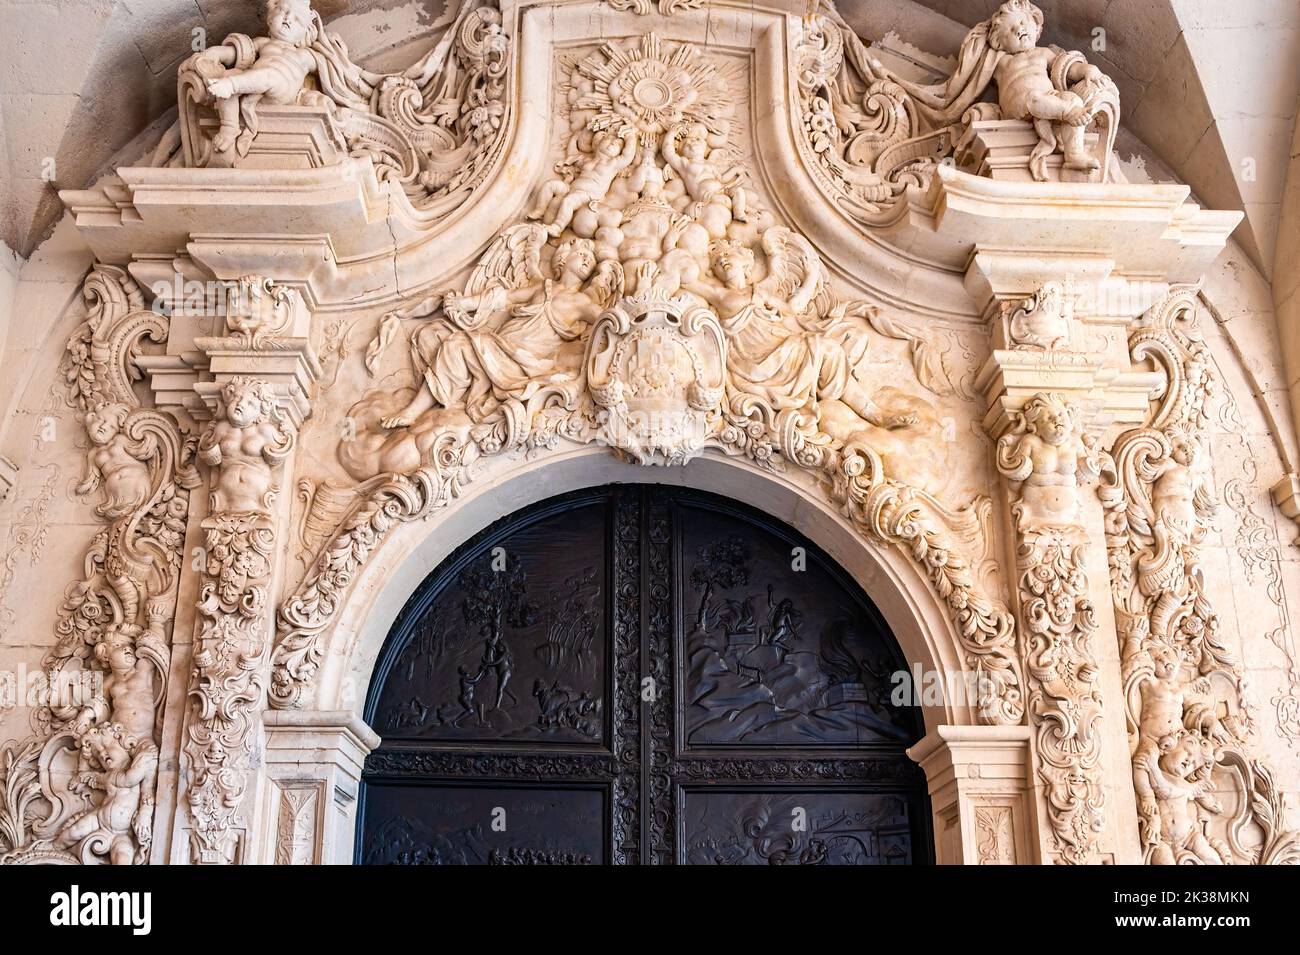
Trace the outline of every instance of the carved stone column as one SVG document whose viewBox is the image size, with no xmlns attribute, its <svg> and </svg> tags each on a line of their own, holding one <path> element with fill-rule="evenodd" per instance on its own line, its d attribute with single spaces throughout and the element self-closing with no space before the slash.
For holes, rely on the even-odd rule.
<svg viewBox="0 0 1300 955">
<path fill-rule="evenodd" d="M 1084 410 L 1059 393 L 1041 391 L 1030 398 L 1021 411 L 1011 412 L 1012 429 L 998 439 L 997 468 L 1008 483 L 1010 512 L 1015 530 L 1015 566 L 1021 649 L 1029 685 L 1028 708 L 1036 732 L 1038 768 L 1051 835 L 1051 849 L 1057 861 L 1074 864 L 1099 861 L 1105 802 L 1099 725 L 1103 711 L 1100 672 L 1093 641 L 1099 623 L 1091 596 L 1085 555 L 1090 543 L 1082 516 L 1080 479 L 1097 476 L 1100 468 L 1095 440 L 1083 430 Z"/>
<path fill-rule="evenodd" d="M 354 712 L 268 710 L 264 715 L 266 735 L 265 766 L 267 782 L 260 805 L 259 845 L 254 861 L 275 865 L 344 864 L 351 863 L 360 777 L 365 757 L 381 740 Z"/>
<path fill-rule="evenodd" d="M 989 405 L 984 424 L 997 443 L 997 469 L 1004 479 L 1004 518 L 1013 558 L 1019 651 L 1025 670 L 1041 860 L 1067 864 L 1131 861 L 1132 791 L 1117 784 L 1125 746 L 1122 685 L 1115 648 L 1113 615 L 1106 589 L 1105 533 L 1097 497 L 1086 488 L 1101 470 L 1101 433 L 1111 422 L 1141 419 L 1155 381 L 1150 374 L 1132 371 L 1124 355 L 1115 353 L 1113 327 L 1122 328 L 1128 308 L 1145 306 L 1146 288 L 1130 289 L 1121 309 L 1112 302 L 1109 260 L 1087 257 L 1061 259 L 998 252 L 978 254 L 967 284 L 985 290 L 994 350 L 981 378 Z"/>
<path fill-rule="evenodd" d="M 197 617 L 191 659 L 189 707 L 181 737 L 183 799 L 186 809 L 185 838 L 173 840 L 173 860 L 181 861 L 181 844 L 188 844 L 188 861 L 198 864 L 226 864 L 251 860 L 248 812 L 261 757 L 260 728 L 278 582 L 290 501 L 280 491 L 292 479 L 292 454 L 301 422 L 311 412 L 306 394 L 320 371 L 308 339 L 309 315 L 298 292 L 251 275 L 226 284 L 216 306 L 228 335 L 196 338 L 194 344 L 204 357 L 192 390 L 204 399 L 195 416 L 211 413 L 199 443 L 199 458 L 209 466 L 209 510 L 199 525 Z"/>
<path fill-rule="evenodd" d="M 1029 775 L 1030 757 L 1030 729 L 1026 726 L 939 726 L 907 752 L 925 771 L 931 800 L 937 863 L 942 864 L 1034 864 L 1040 862 L 1037 839 L 1034 835 L 1035 816 Z"/>
</svg>

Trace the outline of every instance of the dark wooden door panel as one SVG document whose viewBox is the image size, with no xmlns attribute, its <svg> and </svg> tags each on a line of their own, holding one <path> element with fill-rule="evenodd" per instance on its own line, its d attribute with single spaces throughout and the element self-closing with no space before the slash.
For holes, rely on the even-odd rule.
<svg viewBox="0 0 1300 955">
<path fill-rule="evenodd" d="M 380 656 L 366 715 L 384 742 L 366 761 L 357 861 L 392 864 L 901 864 L 930 858 L 923 778 L 903 752 L 922 732 L 916 710 L 891 706 L 889 675 L 905 665 L 877 610 L 844 574 L 798 534 L 758 513 L 697 491 L 617 485 L 565 496 L 502 520 L 457 551 L 411 597 Z"/>
<path fill-rule="evenodd" d="M 441 865 L 500 865 L 504 864 L 553 865 L 602 864 L 608 859 L 603 833 L 608 812 L 608 790 L 601 786 L 563 787 L 543 785 L 455 782 L 415 785 L 371 781 L 367 784 L 366 809 L 374 820 L 382 820 L 368 838 L 363 862 L 370 864 Z"/>
<path fill-rule="evenodd" d="M 609 590 L 605 506 L 597 502 L 541 518 L 469 558 L 411 617 L 404 642 L 387 671 L 375 711 L 376 729 L 388 740 L 472 741 L 481 746 L 549 741 L 609 748 L 607 606 Z"/>
<path fill-rule="evenodd" d="M 825 788 L 811 791 L 764 790 L 685 790 L 683 797 L 683 863 L 713 865 L 799 865 L 822 864 L 852 865 L 911 864 L 911 822 L 907 795 L 898 793 L 877 793 Z"/>
<path fill-rule="evenodd" d="M 859 748 L 865 744 L 910 742 L 914 733 L 912 713 L 890 706 L 890 674 L 903 666 L 879 617 L 802 542 L 718 509 L 683 501 L 677 505 L 682 598 L 680 604 L 682 715 L 682 750 L 779 748 L 788 751 Z"/>
</svg>

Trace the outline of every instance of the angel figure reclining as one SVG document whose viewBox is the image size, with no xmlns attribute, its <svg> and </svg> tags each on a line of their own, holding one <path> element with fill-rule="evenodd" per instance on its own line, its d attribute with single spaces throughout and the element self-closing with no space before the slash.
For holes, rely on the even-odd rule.
<svg viewBox="0 0 1300 955">
<path fill-rule="evenodd" d="M 444 293 L 441 306 L 445 319 L 420 326 L 411 337 L 412 355 L 424 382 L 410 402 L 396 414 L 382 419 L 386 429 L 405 428 L 436 406 L 466 409 L 474 420 L 482 420 L 508 397 L 523 398 L 548 381 L 571 378 L 579 360 L 578 341 L 604 305 L 588 282 L 596 271 L 594 244 L 590 239 L 571 239 L 559 245 L 550 262 L 555 278 L 543 278 L 540 272 L 528 275 L 523 285 L 499 278 L 476 292 Z M 503 313 L 509 316 L 496 327 L 491 327 Z"/>
<path fill-rule="evenodd" d="M 798 410 L 815 419 L 820 429 L 841 442 L 870 444 L 886 460 L 886 467 L 908 482 L 936 489 L 943 482 L 939 457 L 928 452 L 918 453 L 918 439 L 937 437 L 940 425 L 934 406 L 889 386 L 869 392 L 855 370 L 859 358 L 841 339 L 818 326 L 814 303 L 820 301 L 825 279 L 819 257 L 806 240 L 782 226 L 766 229 L 761 239 L 768 275 L 755 281 L 756 254 L 746 246 L 726 239 L 710 245 L 710 273 L 684 287 L 716 309 L 728 340 L 727 367 L 731 395 L 756 397 L 775 412 Z"/>
</svg>

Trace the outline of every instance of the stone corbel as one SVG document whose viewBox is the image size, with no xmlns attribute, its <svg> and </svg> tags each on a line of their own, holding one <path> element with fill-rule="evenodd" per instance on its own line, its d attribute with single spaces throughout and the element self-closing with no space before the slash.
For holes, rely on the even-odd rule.
<svg viewBox="0 0 1300 955">
<path fill-rule="evenodd" d="M 926 773 L 935 833 L 936 861 L 940 864 L 1035 864 L 1040 861 L 1036 846 L 1030 779 L 1030 728 L 1026 726 L 943 726 L 937 727 L 907 752 Z"/>
<path fill-rule="evenodd" d="M 349 712 L 270 710 L 264 714 L 266 785 L 260 808 L 260 843 L 253 855 L 260 863 L 277 865 L 344 864 L 351 863 L 359 783 L 366 755 L 379 745 L 380 739 L 356 714 Z"/>
<path fill-rule="evenodd" d="M 267 382 L 276 396 L 277 404 L 288 421 L 296 428 L 310 415 L 310 388 L 322 371 L 310 342 L 310 313 L 297 289 L 278 284 L 262 276 L 248 275 L 226 285 L 225 322 L 230 335 L 196 338 L 195 346 L 204 353 L 211 380 L 196 383 L 194 388 L 210 409 L 215 409 L 221 389 L 234 376 L 248 376 Z"/>
<path fill-rule="evenodd" d="M 1161 380 L 1157 373 L 1132 370 L 1125 353 L 1105 349 L 1096 328 L 1123 324 L 1148 308 L 1168 288 L 1164 283 L 1128 281 L 1114 277 L 1115 261 L 1100 255 L 1064 255 L 1022 250 L 981 249 L 974 254 L 966 274 L 966 289 L 981 306 L 990 328 L 992 351 L 976 380 L 976 387 L 986 398 L 985 430 L 996 437 L 1008 430 L 1010 419 L 1036 392 L 1057 392 L 1093 409 L 1097 424 L 1140 424 L 1146 417 L 1149 397 Z"/>
</svg>

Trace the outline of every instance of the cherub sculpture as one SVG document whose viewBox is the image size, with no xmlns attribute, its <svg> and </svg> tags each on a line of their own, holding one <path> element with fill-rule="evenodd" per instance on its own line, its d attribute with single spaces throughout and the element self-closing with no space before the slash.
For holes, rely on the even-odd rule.
<svg viewBox="0 0 1300 955">
<path fill-rule="evenodd" d="M 747 218 L 745 189 L 739 185 L 726 186 L 712 159 L 705 126 L 696 122 L 677 123 L 664 134 L 661 150 L 668 165 L 682 181 L 689 196 L 694 202 L 690 217 L 702 225 L 712 239 L 722 239 L 727 233 L 727 228 L 733 220 L 743 221 Z"/>
<path fill-rule="evenodd" d="M 921 86 L 891 74 L 877 62 L 872 69 L 898 83 L 917 100 L 919 110 L 935 127 L 955 124 L 993 81 L 997 87 L 1000 118 L 1026 120 L 1032 123 L 1040 139 L 1029 160 L 1033 178 L 1045 181 L 1047 158 L 1060 147 L 1065 168 L 1092 174 L 1101 167 L 1101 160 L 1086 149 L 1085 129 L 1103 114 L 1108 117 L 1107 149 L 1118 124 L 1119 98 L 1114 83 L 1079 53 L 1036 45 L 1042 33 L 1043 13 L 1030 0 L 1006 0 L 990 19 L 975 26 L 962 42 L 955 73 L 941 86 Z"/>
<path fill-rule="evenodd" d="M 97 723 L 81 731 L 78 741 L 84 765 L 92 767 L 73 783 L 77 790 L 98 789 L 104 793 L 97 805 L 74 816 L 62 827 L 54 840 L 55 848 L 69 849 L 89 838 L 106 845 L 109 862 L 115 866 L 147 862 L 152 832 L 153 795 L 158 765 L 158 752 L 151 740 L 132 735 L 119 723 Z"/>
<path fill-rule="evenodd" d="M 84 423 L 93 446 L 87 455 L 87 470 L 85 478 L 77 488 L 78 494 L 88 494 L 103 486 L 105 500 L 95 510 L 100 516 L 115 519 L 130 513 L 145 503 L 151 495 L 153 480 L 148 463 L 156 454 L 157 446 L 148 434 L 135 441 L 124 432 L 131 409 L 124 403 L 99 404 L 85 414 Z"/>
<path fill-rule="evenodd" d="M 822 430 L 845 442 L 868 425 L 890 431 L 914 426 L 919 420 L 914 408 L 898 411 L 881 408 L 853 373 L 844 344 L 815 330 L 787 325 L 810 311 L 824 283 L 823 265 L 808 242 L 782 226 L 766 230 L 762 240 L 768 275 L 755 281 L 756 256 L 750 248 L 730 240 L 718 240 L 710 245 L 710 273 L 684 287 L 715 309 L 728 336 L 727 369 L 730 392 L 760 399 L 774 411 L 800 410 L 816 417 Z"/>
<path fill-rule="evenodd" d="M 199 459 L 220 470 L 212 495 L 212 512 L 233 513 L 268 512 L 275 487 L 271 470 L 283 461 L 294 445 L 294 433 L 281 419 L 271 387 L 265 382 L 238 375 L 226 382 L 221 391 L 221 415 L 209 425 L 199 444 Z"/>
<path fill-rule="evenodd" d="M 1100 462 L 1092 439 L 1084 434 L 1076 410 L 1058 393 L 1040 393 L 1033 396 L 1015 416 L 1015 428 L 998 440 L 997 465 L 1018 497 L 1012 508 L 1021 531 L 1051 528 L 1076 528 L 1080 526 L 1078 480 L 1080 475 L 1097 475 Z"/>
<path fill-rule="evenodd" d="M 593 207 L 605 199 L 616 177 L 632 164 L 637 154 L 637 137 L 632 129 L 625 128 L 617 132 L 609 130 L 598 133 L 592 141 L 592 156 L 582 161 L 571 184 L 560 178 L 549 180 L 544 184 L 536 207 L 530 214 L 530 218 L 541 219 L 551 236 L 559 236 L 573 221 L 576 213 L 585 207 Z"/>
<path fill-rule="evenodd" d="M 122 725 L 129 734 L 144 739 L 153 738 L 157 711 L 169 656 L 168 649 L 161 632 L 164 622 L 156 607 L 150 607 L 150 627 L 147 631 L 130 624 L 114 624 L 107 627 L 94 650 L 95 658 L 108 667 L 109 673 L 104 683 L 104 694 L 111 707 L 113 721 Z"/>
<path fill-rule="evenodd" d="M 1200 540 L 1206 531 L 1200 520 L 1211 513 L 1214 508 L 1200 445 L 1196 438 L 1182 429 L 1171 429 L 1165 434 L 1169 441 L 1170 453 L 1157 469 L 1151 489 L 1151 504 L 1157 527 L 1166 535 L 1174 546 L 1184 547 Z"/>
<path fill-rule="evenodd" d="M 1189 600 L 1196 560 L 1194 545 L 1205 536 L 1207 519 L 1215 507 L 1199 440 L 1181 427 L 1171 427 L 1162 432 L 1150 432 L 1127 453 L 1121 455 L 1117 463 L 1133 493 L 1126 517 L 1140 548 L 1136 561 L 1137 582 L 1144 597 L 1154 602 L 1149 621 L 1152 635 L 1167 636 L 1178 610 Z"/>
<path fill-rule="evenodd" d="M 252 41 L 256 58 L 249 67 L 223 69 L 222 74 L 207 80 L 207 90 L 214 101 L 220 120 L 220 127 L 212 142 L 213 153 L 228 153 L 233 149 L 241 156 L 245 155 L 257 131 L 256 106 L 262 101 L 278 105 L 294 104 L 304 90 L 308 76 L 317 71 L 317 61 L 310 48 L 319 31 L 316 19 L 308 0 L 266 0 L 265 19 L 268 36 Z M 227 47 L 212 47 L 209 52 L 213 58 L 220 58 Z"/>
<path fill-rule="evenodd" d="M 1181 732 L 1161 741 L 1158 746 L 1139 751 L 1134 757 L 1134 782 L 1141 820 L 1141 836 L 1149 864 L 1169 865 L 1193 862 L 1212 865 L 1231 864 L 1231 854 L 1226 844 L 1216 846 L 1208 837 L 1202 812 L 1218 816 L 1224 809 L 1212 794 L 1214 786 L 1211 776 L 1214 764 L 1213 747 L 1193 733 Z"/>
</svg>

